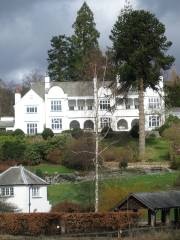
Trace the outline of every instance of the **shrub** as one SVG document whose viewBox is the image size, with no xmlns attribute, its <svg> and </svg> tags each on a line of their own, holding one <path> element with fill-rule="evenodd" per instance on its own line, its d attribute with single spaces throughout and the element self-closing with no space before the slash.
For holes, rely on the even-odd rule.
<svg viewBox="0 0 180 240">
<path fill-rule="evenodd" d="M 132 127 L 130 131 L 130 135 L 134 138 L 139 138 L 139 124 L 138 123 L 136 124 Z"/>
<path fill-rule="evenodd" d="M 138 150 L 136 145 L 132 144 L 130 145 L 127 146 L 127 147 L 120 150 L 118 159 L 119 163 L 119 166 L 128 165 L 129 162 L 137 162 L 138 160 Z"/>
<path fill-rule="evenodd" d="M 173 143 L 178 145 L 179 144 L 180 146 L 180 122 L 178 123 L 174 123 L 168 128 L 163 131 L 162 135 L 164 138 L 169 140 L 173 142 Z"/>
<path fill-rule="evenodd" d="M 70 129 L 71 136 L 76 139 L 80 139 L 78 138 L 82 137 L 83 133 L 83 130 L 79 128 L 75 128 L 71 130 Z"/>
<path fill-rule="evenodd" d="M 60 135 L 56 136 L 55 136 L 52 138 L 48 139 L 47 143 L 49 147 L 49 150 L 55 149 L 59 148 L 57 149 L 64 149 L 67 143 L 71 141 L 71 135 L 63 133 L 63 134 L 61 133 Z"/>
<path fill-rule="evenodd" d="M 52 151 L 51 149 L 47 155 L 47 161 L 54 164 L 60 164 L 61 163 L 62 155 L 62 151 L 59 149 L 53 149 Z"/>
<path fill-rule="evenodd" d="M 14 136 L 24 137 L 25 135 L 25 133 L 20 129 L 16 129 L 13 133 Z"/>
<path fill-rule="evenodd" d="M 161 136 L 162 136 L 162 135 L 164 131 L 164 130 L 169 128 L 175 123 L 180 123 L 180 119 L 178 117 L 171 115 L 169 115 L 169 116 L 166 120 L 164 124 L 158 129 Z"/>
<path fill-rule="evenodd" d="M 110 231 L 114 231 L 120 229 L 126 228 L 130 225 L 136 226 L 137 220 L 139 215 L 137 213 L 117 212 L 109 212 L 107 213 L 68 213 L 63 215 L 62 218 L 62 223 L 64 223 L 65 229 L 65 233 L 80 233 L 95 232 Z"/>
<path fill-rule="evenodd" d="M 104 127 L 101 131 L 101 136 L 104 138 L 112 138 L 114 135 L 114 133 L 111 127 L 105 126 L 107 127 Z"/>
<path fill-rule="evenodd" d="M 36 165 L 40 163 L 41 161 L 42 163 L 42 158 L 38 145 L 34 144 L 32 144 L 28 146 L 27 147 L 25 151 L 24 158 L 24 164 L 32 165 Z"/>
<path fill-rule="evenodd" d="M 115 161 L 119 161 L 119 156 L 121 152 L 121 150 L 116 148 L 117 147 L 112 147 L 103 152 L 102 156 L 103 156 L 104 161 L 106 162 L 110 161 L 108 162 Z"/>
<path fill-rule="evenodd" d="M 119 164 L 119 168 L 122 169 L 126 169 L 128 167 L 128 163 L 127 159 L 124 159 L 120 161 Z"/>
<path fill-rule="evenodd" d="M 128 213 L 124 212 L 110 212 L 108 213 L 47 213 L 40 213 L 20 214 L 22 213 L 14 214 L 7 213 L 5 214 L 0 214 L 0 234 L 19 235 L 28 235 L 32 236 L 45 235 L 52 235 L 64 233 L 80 233 L 109 231 L 128 228 L 129 225 L 136 226 L 139 214 L 131 212 Z"/>
<path fill-rule="evenodd" d="M 62 163 L 63 165 L 69 168 L 73 168 L 77 170 L 89 170 L 94 168 L 94 162 L 93 164 L 94 154 L 94 139 L 90 137 L 83 137 L 79 139 L 73 139 L 72 138 L 71 143 L 70 142 L 64 152 Z"/>
<path fill-rule="evenodd" d="M 42 133 L 42 136 L 44 140 L 47 140 L 48 138 L 52 138 L 54 135 L 53 131 L 49 128 L 45 128 Z"/>
<path fill-rule="evenodd" d="M 11 136 L 4 136 L 0 138 L 0 159 L 4 161 L 11 160 L 15 160 L 22 161 L 24 158 L 24 153 L 26 148 L 26 144 L 25 143 L 22 139 Z"/>
</svg>

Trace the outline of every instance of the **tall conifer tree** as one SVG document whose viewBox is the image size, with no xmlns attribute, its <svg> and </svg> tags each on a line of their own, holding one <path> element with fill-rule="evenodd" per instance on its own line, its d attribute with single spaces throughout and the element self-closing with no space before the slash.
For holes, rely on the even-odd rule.
<svg viewBox="0 0 180 240">
<path fill-rule="evenodd" d="M 174 61 L 174 57 L 166 55 L 166 53 L 172 43 L 168 41 L 165 35 L 165 26 L 150 12 L 142 10 L 132 10 L 132 8 L 127 8 L 123 11 L 122 11 L 112 30 L 110 38 L 113 44 L 113 49 L 114 59 L 120 76 L 122 89 L 127 92 L 132 87 L 137 89 L 139 93 L 139 155 L 141 160 L 144 160 L 145 148 L 145 125 L 144 102 L 144 91 L 148 86 L 155 90 L 159 82 L 162 70 L 168 70 Z"/>
</svg>

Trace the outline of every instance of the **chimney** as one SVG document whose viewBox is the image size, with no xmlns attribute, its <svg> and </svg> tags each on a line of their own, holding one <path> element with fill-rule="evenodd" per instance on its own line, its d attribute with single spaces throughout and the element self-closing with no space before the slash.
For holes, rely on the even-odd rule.
<svg viewBox="0 0 180 240">
<path fill-rule="evenodd" d="M 45 90 L 48 90 L 50 87 L 50 78 L 47 74 L 45 77 Z"/>
<path fill-rule="evenodd" d="M 21 90 L 19 86 L 16 87 L 15 96 L 15 104 L 18 103 L 21 99 Z"/>
</svg>

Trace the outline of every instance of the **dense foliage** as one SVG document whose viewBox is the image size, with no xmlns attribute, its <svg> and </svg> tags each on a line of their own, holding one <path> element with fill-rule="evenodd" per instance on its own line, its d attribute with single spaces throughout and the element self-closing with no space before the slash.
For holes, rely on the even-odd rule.
<svg viewBox="0 0 180 240">
<path fill-rule="evenodd" d="M 54 135 L 53 131 L 49 128 L 45 128 L 42 133 L 42 136 L 44 140 L 47 140 L 48 138 L 52 138 Z"/>
<path fill-rule="evenodd" d="M 74 34 L 70 37 L 64 35 L 54 36 L 51 40 L 51 48 L 48 52 L 48 72 L 51 79 L 56 81 L 73 80 L 92 80 L 93 70 L 93 64 L 103 65 L 105 60 L 99 48 L 98 39 L 100 35 L 96 29 L 96 25 L 94 21 L 94 17 L 92 11 L 85 1 L 77 13 L 76 20 L 72 26 L 74 30 Z"/>
<path fill-rule="evenodd" d="M 169 69 L 174 61 L 173 57 L 165 54 L 172 44 L 165 36 L 165 26 L 157 19 L 155 15 L 147 11 L 141 10 L 133 10 L 130 8 L 125 8 L 119 16 L 111 32 L 110 38 L 113 44 L 112 50 L 117 72 L 120 76 L 121 87 L 118 91 L 127 93 L 132 87 L 139 91 L 139 154 L 141 159 L 144 160 L 145 150 L 145 126 L 144 103 L 144 91 L 148 86 L 155 90 L 158 90 L 157 86 L 160 80 L 161 70 L 165 70 Z"/>
<path fill-rule="evenodd" d="M 81 233 L 90 232 L 116 230 L 116 231 L 120 228 L 128 228 L 128 225 L 135 226 L 139 217 L 138 213 L 114 212 L 110 213 L 63 213 L 42 213 L 20 214 L 22 213 L 14 214 L 0 214 L 0 234 L 20 235 L 24 236 L 28 235 L 32 236 L 45 235 L 59 235 L 63 233 Z"/>
<path fill-rule="evenodd" d="M 165 93 L 166 93 L 165 97 L 165 101 L 167 108 L 176 107 L 180 107 L 180 76 L 179 76 L 174 72 L 172 72 L 172 76 L 170 80 L 170 81 L 167 82 L 165 86 Z"/>
</svg>

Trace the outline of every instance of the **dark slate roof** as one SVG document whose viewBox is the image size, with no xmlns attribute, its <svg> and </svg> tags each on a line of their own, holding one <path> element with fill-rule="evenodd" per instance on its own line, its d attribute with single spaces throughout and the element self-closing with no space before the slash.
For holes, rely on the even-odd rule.
<svg viewBox="0 0 180 240">
<path fill-rule="evenodd" d="M 118 205 L 117 209 L 121 209 L 122 206 L 128 205 L 127 202 L 128 200 L 133 198 L 148 208 L 152 210 L 167 208 L 173 208 L 180 207 L 180 191 L 166 191 L 168 192 L 163 191 L 161 192 L 147 192 L 133 193 L 128 196 L 127 199 L 122 202 Z"/>
<path fill-rule="evenodd" d="M 51 87 L 56 86 L 57 86 L 61 87 L 65 94 L 66 94 L 70 97 L 85 96 L 93 96 L 93 81 L 73 81 L 55 82 L 51 81 L 50 83 Z M 33 83 L 31 87 L 40 97 L 44 99 L 45 89 L 45 84 L 42 82 L 36 82 L 38 83 Z M 111 82 L 109 81 L 105 81 L 104 84 L 104 86 L 109 86 Z M 100 82 L 98 87 L 102 86 L 102 82 Z"/>
<path fill-rule="evenodd" d="M 2 128 L 13 127 L 14 125 L 14 120 L 10 121 L 4 121 L 0 120 L 0 128 Z"/>
<path fill-rule="evenodd" d="M 11 167 L 2 173 L 0 175 L 0 186 L 18 185 L 48 185 L 47 182 L 46 182 L 42 179 L 26 169 L 22 166 L 13 166 L 15 167 Z"/>
</svg>

